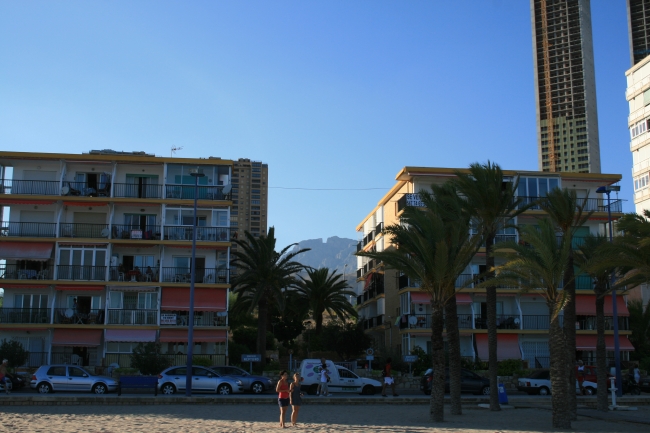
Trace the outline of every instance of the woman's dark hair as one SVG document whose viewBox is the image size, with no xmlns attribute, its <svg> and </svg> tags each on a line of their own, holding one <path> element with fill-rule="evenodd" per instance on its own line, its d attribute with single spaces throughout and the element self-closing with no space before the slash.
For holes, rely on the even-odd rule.
<svg viewBox="0 0 650 433">
<path fill-rule="evenodd" d="M 284 375 L 284 374 L 288 374 L 286 370 L 282 370 L 280 373 L 280 377 Z"/>
</svg>

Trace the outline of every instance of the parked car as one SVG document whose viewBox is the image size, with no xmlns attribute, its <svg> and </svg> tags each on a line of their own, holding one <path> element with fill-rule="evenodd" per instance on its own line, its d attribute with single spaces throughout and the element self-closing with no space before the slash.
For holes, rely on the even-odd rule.
<svg viewBox="0 0 650 433">
<path fill-rule="evenodd" d="M 93 375 L 82 367 L 66 365 L 45 365 L 38 368 L 31 378 L 30 387 L 44 394 L 56 391 L 67 391 L 90 392 L 97 394 L 103 394 L 116 390 L 119 382 L 110 377 Z"/>
<path fill-rule="evenodd" d="M 471 371 L 466 369 L 461 369 L 461 392 L 470 392 L 476 394 L 490 395 L 490 384 L 489 379 L 482 377 Z M 429 368 L 422 377 L 420 383 L 420 390 L 424 392 L 424 394 L 429 395 L 431 394 L 432 386 L 432 376 L 433 370 Z M 449 373 L 447 368 L 445 378 L 445 392 L 449 392 L 450 388 L 449 381 Z"/>
<path fill-rule="evenodd" d="M 22 376 L 14 374 L 15 373 L 6 373 L 6 377 L 11 380 L 11 388 L 14 390 L 18 390 L 22 388 L 26 385 L 26 381 L 25 380 Z"/>
<path fill-rule="evenodd" d="M 327 369 L 330 373 L 330 382 L 328 387 L 330 392 L 360 393 L 366 395 L 374 395 L 376 392 L 381 391 L 382 385 L 379 381 L 367 378 L 360 377 L 355 373 L 342 366 L 336 365 L 330 360 L 326 360 Z M 318 373 L 322 362 L 318 359 L 304 359 L 300 365 L 300 372 L 303 380 L 301 386 L 301 390 L 306 392 L 315 396 L 320 378 Z"/>
<path fill-rule="evenodd" d="M 242 382 L 244 390 L 253 392 L 255 394 L 260 394 L 266 391 L 275 390 L 275 384 L 271 379 L 263 376 L 252 375 L 239 367 L 229 366 L 213 366 L 209 368 L 222 376 L 227 376 L 235 378 Z"/>
<path fill-rule="evenodd" d="M 192 366 L 192 392 L 206 392 L 217 393 L 223 395 L 228 395 L 234 393 L 242 393 L 244 388 L 241 380 L 230 377 L 220 375 L 209 368 L 197 366 Z M 166 369 L 158 375 L 158 389 L 163 394 L 172 394 L 186 389 L 186 374 L 187 370 L 186 366 L 175 366 Z"/>
<path fill-rule="evenodd" d="M 529 394 L 550 395 L 551 391 L 550 371 L 547 369 L 542 369 L 534 372 L 526 378 L 519 378 L 517 389 Z M 595 381 L 585 380 L 583 383 L 583 388 L 586 395 L 595 395 L 597 390 L 597 384 Z M 578 381 L 576 379 L 576 394 L 580 394 L 580 389 Z"/>
<path fill-rule="evenodd" d="M 639 386 L 640 391 L 647 392 L 645 393 L 650 393 L 650 377 L 643 377 L 640 379 Z"/>
</svg>

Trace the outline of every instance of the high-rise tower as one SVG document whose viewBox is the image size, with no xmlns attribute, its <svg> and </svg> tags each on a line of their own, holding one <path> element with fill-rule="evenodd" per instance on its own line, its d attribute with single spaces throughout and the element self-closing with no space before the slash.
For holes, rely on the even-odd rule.
<svg viewBox="0 0 650 433">
<path fill-rule="evenodd" d="M 531 0 L 531 10 L 537 114 L 538 151 L 539 167 L 540 171 L 589 172 L 597 173 L 601 172 L 593 53 L 590 6 L 589 0 Z"/>
<path fill-rule="evenodd" d="M 628 27 L 630 47 L 631 65 L 633 66 L 638 63 L 650 53 L 650 0 L 627 0 L 628 22 Z"/>
</svg>

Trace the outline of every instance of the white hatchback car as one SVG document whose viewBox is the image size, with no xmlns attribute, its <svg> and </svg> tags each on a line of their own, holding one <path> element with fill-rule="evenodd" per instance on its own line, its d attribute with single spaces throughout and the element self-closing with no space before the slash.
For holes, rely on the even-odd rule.
<svg viewBox="0 0 650 433">
<path fill-rule="evenodd" d="M 526 378 L 519 378 L 517 389 L 529 394 L 550 395 L 551 393 L 550 371 L 545 369 L 536 371 Z M 597 384 L 590 381 L 583 381 L 583 387 L 586 395 L 596 395 Z M 580 394 L 580 390 L 578 382 L 576 380 L 576 394 Z"/>
<path fill-rule="evenodd" d="M 243 385 L 241 381 L 235 378 L 225 376 L 221 376 L 217 373 L 207 368 L 198 366 L 192 366 L 192 391 L 217 393 L 222 395 L 226 395 L 243 392 Z M 172 394 L 186 389 L 186 374 L 187 370 L 186 366 L 175 366 L 167 369 L 158 375 L 158 385 L 159 391 L 163 394 Z"/>
</svg>

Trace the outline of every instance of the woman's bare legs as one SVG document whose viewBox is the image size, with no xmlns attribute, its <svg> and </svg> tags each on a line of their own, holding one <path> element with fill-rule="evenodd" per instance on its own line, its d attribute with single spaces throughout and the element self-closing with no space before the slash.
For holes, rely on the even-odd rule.
<svg viewBox="0 0 650 433">
<path fill-rule="evenodd" d="M 280 407 L 280 426 L 285 428 L 284 421 L 287 409 L 286 405 L 282 407 Z"/>
<path fill-rule="evenodd" d="M 292 426 L 295 426 L 297 422 L 297 419 L 300 408 L 300 406 L 292 406 L 291 420 Z"/>
</svg>

